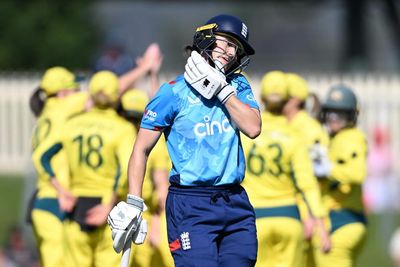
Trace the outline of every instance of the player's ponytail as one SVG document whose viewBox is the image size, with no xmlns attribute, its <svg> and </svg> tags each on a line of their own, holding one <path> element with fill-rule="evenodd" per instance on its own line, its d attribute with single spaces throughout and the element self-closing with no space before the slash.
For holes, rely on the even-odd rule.
<svg viewBox="0 0 400 267">
<path fill-rule="evenodd" d="M 40 116 L 42 112 L 47 99 L 47 96 L 45 92 L 42 88 L 39 87 L 38 86 L 32 94 L 29 100 L 29 105 L 31 110 L 35 117 L 39 117 Z"/>
</svg>

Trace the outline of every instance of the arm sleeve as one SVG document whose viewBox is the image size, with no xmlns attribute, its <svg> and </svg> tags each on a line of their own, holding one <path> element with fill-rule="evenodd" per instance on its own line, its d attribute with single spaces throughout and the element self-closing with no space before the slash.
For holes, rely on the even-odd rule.
<svg viewBox="0 0 400 267">
<path fill-rule="evenodd" d="M 151 130 L 160 130 L 167 127 L 171 125 L 176 113 L 176 108 L 179 104 L 178 99 L 173 92 L 172 86 L 168 84 L 164 84 L 159 90 L 152 100 L 147 104 L 141 123 L 141 128 L 145 128 Z"/>
<path fill-rule="evenodd" d="M 62 148 L 62 143 L 57 143 L 52 146 L 44 153 L 43 154 L 41 158 L 41 164 L 45 171 L 50 177 L 54 177 L 55 175 L 55 173 L 51 165 L 51 161 L 52 157 L 58 153 Z"/>
<path fill-rule="evenodd" d="M 299 140 L 294 151 L 292 159 L 292 177 L 296 186 L 303 198 L 308 208 L 310 213 L 315 217 L 322 217 L 326 216 L 326 211 L 322 204 L 321 196 L 318 184 L 313 172 L 312 164 L 311 160 L 308 155 L 306 145 L 300 142 Z"/>
<path fill-rule="evenodd" d="M 310 117 L 309 116 L 309 120 L 311 120 L 311 122 L 306 124 L 306 123 L 303 125 L 307 125 L 307 129 L 305 130 L 305 134 L 308 140 L 307 139 L 307 144 L 311 146 L 317 144 L 323 145 L 323 146 L 327 147 L 329 142 L 329 138 L 328 134 L 323 128 L 319 122 L 314 119 Z"/>
</svg>

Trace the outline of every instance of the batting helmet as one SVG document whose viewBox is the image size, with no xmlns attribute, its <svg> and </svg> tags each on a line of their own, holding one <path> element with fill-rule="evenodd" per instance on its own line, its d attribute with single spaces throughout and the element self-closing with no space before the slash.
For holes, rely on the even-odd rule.
<svg viewBox="0 0 400 267">
<path fill-rule="evenodd" d="M 207 51 L 212 50 L 214 45 L 216 41 L 216 35 L 225 35 L 237 40 L 239 47 L 237 54 L 237 61 L 235 65 L 230 69 L 229 73 L 232 73 L 238 69 L 242 70 L 248 65 L 249 61 L 248 56 L 252 55 L 256 52 L 249 43 L 249 32 L 248 28 L 245 23 L 238 18 L 231 15 L 222 14 L 214 17 L 210 19 L 203 25 L 197 28 L 194 36 L 193 43 L 193 48 L 199 52 Z"/>
<path fill-rule="evenodd" d="M 343 84 L 339 84 L 331 87 L 329 91 L 325 100 L 322 105 L 322 118 L 325 122 L 326 113 L 330 111 L 342 112 L 347 114 L 347 120 L 353 124 L 355 124 L 357 120 L 358 112 L 358 103 L 357 98 L 355 94 L 351 88 Z"/>
</svg>

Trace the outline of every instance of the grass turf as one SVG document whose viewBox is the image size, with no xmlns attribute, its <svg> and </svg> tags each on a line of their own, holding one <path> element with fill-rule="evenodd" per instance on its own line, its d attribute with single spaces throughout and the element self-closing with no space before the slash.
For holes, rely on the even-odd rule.
<svg viewBox="0 0 400 267">
<path fill-rule="evenodd" d="M 6 240 L 9 231 L 11 227 L 15 225 L 19 225 L 23 214 L 22 208 L 23 206 L 24 180 L 22 176 L 18 175 L 6 175 L 2 174 L 4 175 L 0 175 L 0 194 L 1 198 L 0 205 L 0 245 L 2 246 Z"/>
</svg>

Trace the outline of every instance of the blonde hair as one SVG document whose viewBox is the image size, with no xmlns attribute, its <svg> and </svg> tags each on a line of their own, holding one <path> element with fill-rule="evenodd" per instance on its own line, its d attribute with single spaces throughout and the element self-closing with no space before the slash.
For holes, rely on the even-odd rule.
<svg viewBox="0 0 400 267">
<path fill-rule="evenodd" d="M 101 91 L 91 95 L 94 105 L 95 106 L 102 109 L 111 108 L 115 108 L 116 104 L 109 96 L 104 93 Z"/>
</svg>

